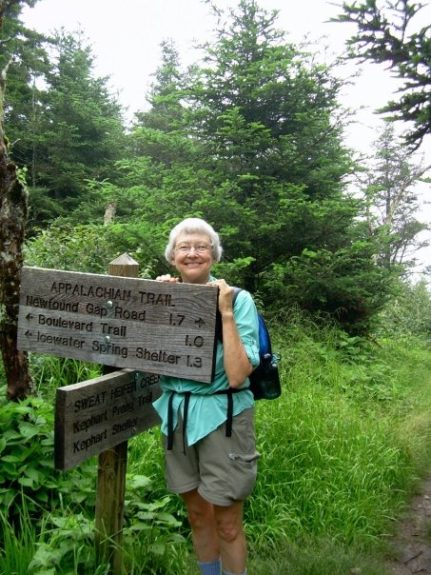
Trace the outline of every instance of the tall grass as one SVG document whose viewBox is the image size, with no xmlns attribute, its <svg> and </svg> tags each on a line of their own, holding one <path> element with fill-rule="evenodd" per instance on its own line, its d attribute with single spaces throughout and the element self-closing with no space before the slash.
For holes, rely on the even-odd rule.
<svg viewBox="0 0 431 575">
<path fill-rule="evenodd" d="M 350 337 L 336 330 L 296 321 L 272 327 L 274 349 L 281 354 L 283 396 L 274 402 L 262 401 L 256 404 L 256 426 L 260 459 L 257 485 L 245 508 L 245 523 L 250 551 L 250 572 L 256 575 L 344 575 L 358 568 L 363 575 L 383 575 L 385 571 L 380 559 L 390 541 L 395 519 L 430 465 L 431 421 L 430 348 L 419 339 L 370 341 Z M 197 573 L 184 509 L 178 497 L 166 493 L 159 428 L 154 428 L 129 441 L 129 454 L 124 537 L 124 555 L 127 573 L 131 575 L 172 575 Z M 36 529 L 27 522 L 23 513 L 21 529 L 13 529 L 0 517 L 3 548 L 0 554 L 0 573 L 25 574 L 27 564 L 37 573 L 47 569 L 58 575 L 103 573 L 104 567 L 94 565 L 93 535 L 94 505 L 93 480 L 88 471 L 91 461 L 82 466 L 80 481 L 80 467 L 62 476 L 62 513 L 58 518 L 48 513 Z M 51 403 L 55 387 L 87 377 L 92 371 L 74 362 L 59 362 L 52 365 L 36 358 L 35 369 L 39 376 L 39 390 Z"/>
<path fill-rule="evenodd" d="M 366 545 L 385 531 L 388 517 L 395 511 L 400 500 L 398 492 L 407 488 L 407 480 L 414 472 L 414 461 L 400 443 L 389 423 L 349 404 L 346 399 L 338 396 L 332 397 L 320 387 L 305 393 L 293 392 L 289 398 L 276 405 L 261 406 L 258 421 L 259 447 L 262 453 L 259 478 L 256 491 L 250 502 L 250 529 L 253 533 L 253 540 L 257 548 L 265 549 L 268 536 L 274 540 L 282 537 L 324 536 L 339 539 L 347 544 L 358 543 Z"/>
<path fill-rule="evenodd" d="M 28 569 L 37 547 L 37 534 L 31 522 L 30 517 L 24 506 L 20 517 L 20 525 L 16 528 L 8 522 L 4 514 L 0 511 L 0 575 L 23 575 L 28 573 Z"/>
<path fill-rule="evenodd" d="M 33 353 L 30 356 L 30 367 L 35 388 L 35 392 L 47 399 L 55 400 L 56 389 L 62 386 L 69 385 L 91 379 L 99 376 L 101 372 L 101 366 L 94 363 L 84 362 L 72 359 Z"/>
<path fill-rule="evenodd" d="M 293 322 L 289 326 L 273 328 L 274 348 L 282 354 L 283 396 L 274 402 L 258 402 L 256 406 L 256 425 L 260 458 L 258 479 L 255 491 L 246 503 L 245 520 L 250 549 L 252 572 L 258 575 L 270 573 L 300 575 L 345 573 L 361 564 L 362 573 L 383 575 L 382 564 L 375 565 L 370 556 L 383 552 L 390 538 L 396 518 L 430 463 L 431 409 L 430 350 L 419 340 L 370 342 L 359 338 L 351 338 L 335 329 Z M 154 432 L 152 437 L 140 436 L 134 441 L 129 461 L 135 470 L 153 476 L 157 491 L 164 489 L 159 446 Z M 173 500 L 173 512 L 181 517 L 181 505 Z M 274 569 L 269 571 L 270 562 L 275 556 Z"/>
<path fill-rule="evenodd" d="M 257 424 L 258 446 L 262 454 L 256 489 L 246 508 L 246 525 L 253 557 L 269 556 L 268 549 L 279 549 L 280 541 L 290 542 L 290 568 L 276 573 L 338 573 L 332 566 L 335 545 L 339 546 L 337 554 L 341 557 L 349 548 L 352 569 L 357 561 L 356 553 L 376 553 L 391 536 L 393 521 L 430 465 L 431 407 L 431 389 L 430 382 L 431 354 L 426 345 L 411 338 L 407 341 L 383 341 L 376 345 L 357 338 L 349 338 L 335 330 L 293 325 L 279 330 L 275 347 L 281 349 L 284 360 L 282 364 L 284 391 L 282 398 L 274 402 L 257 403 Z M 307 570 L 303 567 L 304 547 L 300 542 L 313 542 L 314 549 L 333 549 L 326 556 L 327 570 L 319 557 L 319 571 Z"/>
</svg>

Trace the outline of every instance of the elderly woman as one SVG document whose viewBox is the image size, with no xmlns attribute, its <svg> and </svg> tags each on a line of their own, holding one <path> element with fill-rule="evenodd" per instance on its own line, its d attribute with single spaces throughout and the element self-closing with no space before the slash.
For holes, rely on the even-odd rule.
<svg viewBox="0 0 431 575">
<path fill-rule="evenodd" d="M 220 260 L 222 250 L 218 235 L 208 223 L 198 218 L 187 218 L 172 229 L 165 253 L 166 260 L 175 267 L 180 277 L 165 275 L 156 278 L 160 281 L 210 285 L 219 289 L 218 305 L 221 318 L 221 337 L 217 346 L 215 375 L 211 384 L 165 376 L 161 378 L 162 396 L 153 404 L 162 419 L 162 431 L 166 436 L 165 455 L 167 484 L 169 489 L 182 497 L 187 508 L 194 546 L 201 575 L 246 575 L 247 546 L 243 526 L 243 501 L 252 491 L 256 478 L 258 454 L 256 450 L 254 427 L 254 402 L 252 393 L 248 390 L 250 373 L 259 363 L 257 310 L 250 294 L 244 290 L 239 291 L 233 306 L 233 288 L 224 281 L 211 276 L 211 266 Z M 227 407 L 230 401 L 230 413 Z"/>
</svg>

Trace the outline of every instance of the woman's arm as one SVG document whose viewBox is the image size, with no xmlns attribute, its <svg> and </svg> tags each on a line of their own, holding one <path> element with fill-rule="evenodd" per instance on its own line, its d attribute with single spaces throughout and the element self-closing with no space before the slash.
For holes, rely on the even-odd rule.
<svg viewBox="0 0 431 575">
<path fill-rule="evenodd" d="M 224 357 L 224 367 L 230 387 L 235 388 L 241 386 L 252 371 L 253 367 L 248 358 L 235 321 L 233 311 L 233 297 L 234 289 L 223 280 L 217 280 L 211 284 L 219 286 L 219 310 L 222 321 L 223 351 Z"/>
</svg>

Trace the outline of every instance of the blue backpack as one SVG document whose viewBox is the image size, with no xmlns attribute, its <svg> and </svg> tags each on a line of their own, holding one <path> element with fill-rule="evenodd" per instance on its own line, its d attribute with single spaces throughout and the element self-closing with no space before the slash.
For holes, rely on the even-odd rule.
<svg viewBox="0 0 431 575">
<path fill-rule="evenodd" d="M 253 393 L 255 400 L 264 399 L 270 400 L 278 398 L 281 394 L 281 387 L 278 364 L 280 357 L 272 352 L 271 340 L 270 335 L 263 317 L 260 313 L 258 313 L 259 331 L 259 348 L 260 364 L 254 370 L 249 377 L 250 383 L 250 389 Z M 234 287 L 233 305 L 241 288 Z"/>
</svg>

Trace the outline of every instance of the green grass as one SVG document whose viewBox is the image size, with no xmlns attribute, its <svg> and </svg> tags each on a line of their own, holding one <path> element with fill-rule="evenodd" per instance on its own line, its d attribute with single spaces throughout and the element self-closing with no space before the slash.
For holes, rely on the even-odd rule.
<svg viewBox="0 0 431 575">
<path fill-rule="evenodd" d="M 395 519 L 413 492 L 418 480 L 428 469 L 431 457 L 430 450 L 431 420 L 430 351 L 419 341 L 383 341 L 376 344 L 339 334 L 334 330 L 294 325 L 277 331 L 275 347 L 282 355 L 283 396 L 276 401 L 257 403 L 256 425 L 260 458 L 258 480 L 255 491 L 246 504 L 245 520 L 250 549 L 251 571 L 256 574 L 285 573 L 300 575 L 346 573 L 359 566 L 363 573 L 384 575 L 383 567 L 377 558 L 386 554 Z M 130 463 L 136 471 L 156 477 L 156 491 L 162 490 L 161 453 L 156 434 L 152 434 L 150 458 L 145 434 L 136 439 L 130 454 Z M 173 501 L 173 512 L 181 513 L 181 506 Z"/>
<path fill-rule="evenodd" d="M 385 575 L 381 562 L 365 554 L 350 548 L 346 549 L 331 540 L 311 538 L 313 539 L 304 539 L 300 542 L 294 542 L 289 539 L 280 541 L 269 556 L 259 556 L 251 560 L 250 573 L 261 575 L 351 575 L 355 574 L 362 575 Z"/>
<path fill-rule="evenodd" d="M 274 348 L 282 355 L 283 394 L 279 400 L 257 402 L 256 425 L 260 458 L 257 486 L 245 506 L 245 522 L 250 554 L 250 572 L 254 575 L 344 575 L 359 569 L 362 575 L 385 575 L 383 560 L 388 553 L 394 522 L 414 491 L 418 481 L 431 467 L 431 387 L 430 383 L 431 353 L 426 344 L 416 339 L 367 341 L 349 337 L 334 330 L 294 322 L 284 327 L 273 327 Z M 130 440 L 124 534 L 124 558 L 128 575 L 177 575 L 181 573 L 197 573 L 185 513 L 179 498 L 166 492 L 163 471 L 163 458 L 159 428 L 154 428 Z M 60 518 L 47 514 L 36 527 L 27 523 L 23 514 L 21 527 L 14 530 L 3 521 L 2 528 L 4 547 L 0 554 L 0 572 L 23 575 L 31 559 L 33 566 L 57 561 L 53 575 L 103 573 L 103 566 L 95 567 L 91 533 L 94 517 L 94 498 L 88 490 L 94 482 L 88 471 L 95 461 L 82 467 L 82 482 L 79 468 L 62 476 L 62 512 Z M 38 389 L 51 403 L 57 383 L 71 383 L 91 374 L 91 370 L 74 362 L 45 362 L 37 357 Z"/>
<path fill-rule="evenodd" d="M 395 518 L 409 499 L 420 477 L 430 468 L 431 392 L 430 379 L 431 355 L 426 346 L 413 340 L 396 342 L 392 340 L 375 345 L 359 340 L 338 342 L 331 331 L 319 334 L 313 329 L 303 336 L 283 330 L 281 341 L 295 341 L 287 351 L 288 360 L 283 367 L 284 394 L 279 401 L 257 403 L 257 425 L 258 445 L 262 455 L 257 486 L 247 505 L 246 519 L 252 559 L 256 561 L 253 573 L 325 574 L 350 572 L 341 566 L 342 556 L 351 569 L 358 564 L 358 557 L 383 554 L 390 539 Z M 361 559 L 362 573 L 383 573 L 383 566 L 374 567 Z M 275 558 L 274 566 L 285 564 L 286 568 L 270 571 L 266 559 Z M 334 557 L 340 557 L 340 566 L 334 567 Z M 262 560 L 268 571 L 258 569 Z M 285 547 L 279 547 L 284 537 Z"/>
<path fill-rule="evenodd" d="M 83 362 L 73 359 L 66 359 L 53 356 L 31 353 L 30 356 L 30 367 L 35 387 L 35 391 L 45 399 L 55 401 L 56 389 L 59 387 L 85 381 L 97 377 L 101 374 L 101 366 L 97 364 L 87 362 Z"/>
<path fill-rule="evenodd" d="M 0 513 L 0 540 L 2 543 L 0 546 L 0 575 L 24 574 L 28 572 L 28 568 L 37 548 L 37 535 L 27 512 L 24 508 L 21 514 L 19 527 L 16 529 L 8 522 L 3 513 Z"/>
</svg>

